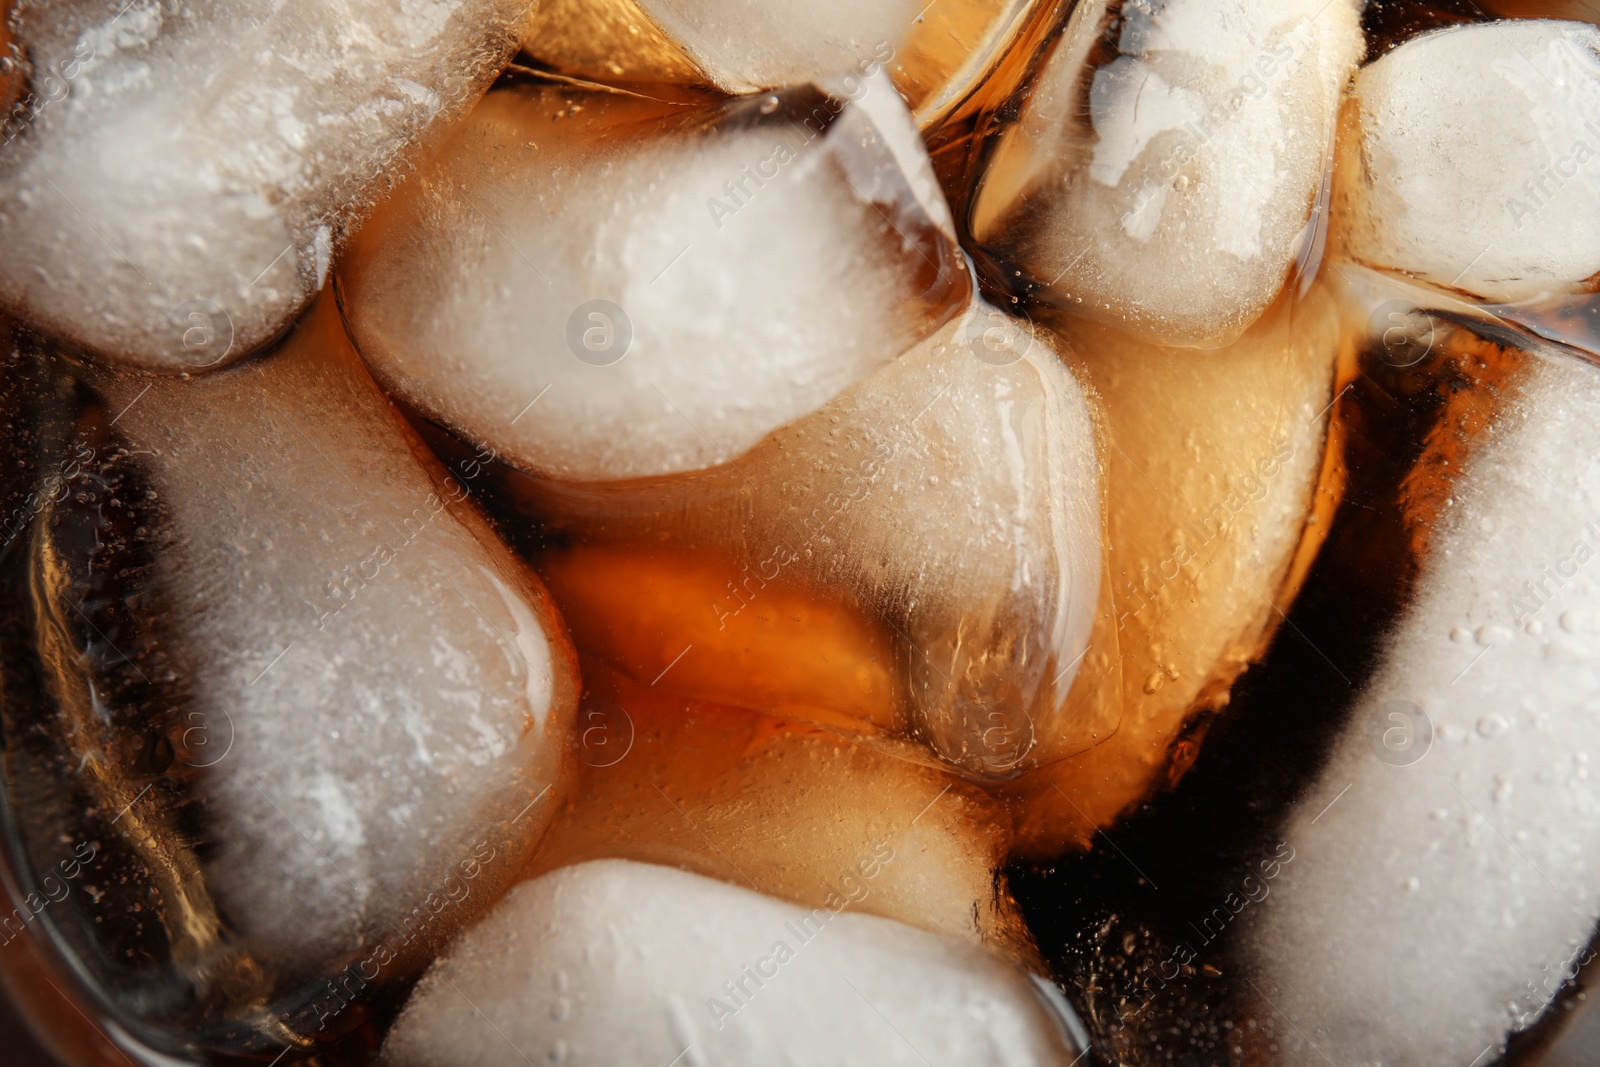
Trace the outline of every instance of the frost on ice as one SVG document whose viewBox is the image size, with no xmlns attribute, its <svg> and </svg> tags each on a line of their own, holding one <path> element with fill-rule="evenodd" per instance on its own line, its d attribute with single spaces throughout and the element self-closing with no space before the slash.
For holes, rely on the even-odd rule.
<svg viewBox="0 0 1600 1067">
<path fill-rule="evenodd" d="M 771 431 L 815 410 L 920 340 L 961 308 L 969 285 L 944 201 L 908 116 L 886 80 L 858 83 L 854 97 L 812 86 L 702 109 L 677 108 L 624 94 L 537 83 L 496 91 L 363 231 L 340 274 L 353 336 L 380 381 L 423 412 L 530 472 L 579 481 L 605 481 L 694 470 L 736 460 Z"/>
<path fill-rule="evenodd" d="M 7 766 L 12 790 L 39 790 L 27 816 L 42 848 L 61 833 L 104 842 L 110 898 L 98 906 L 81 894 L 55 916 L 93 975 L 141 1021 L 177 1024 L 263 1028 L 258 1036 L 209 1033 L 223 1046 L 246 1049 L 279 1026 L 259 1019 L 261 997 L 274 997 L 288 1027 L 318 1041 L 359 1020 L 343 1001 L 415 972 L 455 929 L 497 896 L 552 813 L 549 800 L 577 693 L 573 656 L 538 580 L 501 545 L 467 498 L 474 486 L 435 467 L 365 375 L 327 300 L 278 352 L 196 380 L 74 368 L 64 357 L 40 356 L 54 377 L 27 400 L 48 409 L 75 389 L 85 400 L 58 436 L 71 467 L 52 466 L 64 483 L 9 547 L 31 590 L 33 651 L 46 681 L 27 710 L 51 745 Z M 110 920 L 136 902 L 151 914 L 138 939 Z M 24 712 L 7 698 L 8 737 Z M 342 993 L 335 1004 L 324 989 L 337 975 Z"/>
<path fill-rule="evenodd" d="M 1600 274 L 1600 29 L 1584 23 L 1543 20 L 1512 20 L 1450 29 L 1415 38 L 1361 71 L 1354 84 L 1355 131 L 1340 155 L 1336 189 L 1337 221 L 1349 256 L 1370 266 L 1409 274 L 1434 285 L 1501 303 L 1573 291 Z"/>
<path fill-rule="evenodd" d="M 1108 41 L 1113 5 L 1106 0 L 1084 0 L 1049 56 L 1016 123 L 1001 134 L 973 206 L 973 237 L 990 252 L 1025 271 L 1048 300 L 1161 344 L 1215 347 L 1235 339 L 1272 302 L 1298 255 L 1330 151 L 1340 94 L 1363 51 L 1357 4 L 1350 0 L 1131 0 L 1121 5 L 1119 34 Z"/>
<path fill-rule="evenodd" d="M 240 358 L 281 331 L 324 283 L 332 254 L 344 231 L 424 139 L 471 104 L 511 51 L 510 26 L 521 0 L 344 0 L 245 0 L 189 7 L 150 0 L 39 0 L 18 5 L 14 28 L 29 60 L 31 92 L 7 116 L 0 163 L 0 302 L 20 317 L 99 353 L 152 368 L 196 370 Z"/>
<path fill-rule="evenodd" d="M 458 1067 L 506 1061 L 507 1042 L 532 1061 L 559 1062 L 576 1049 L 598 1064 L 667 1065 L 676 1058 L 710 1067 L 790 1062 L 925 1066 L 933 1055 L 941 1062 L 1017 1067 L 1065 1065 L 1079 1052 L 1051 1000 L 1029 977 L 982 950 L 882 918 L 802 907 L 671 868 L 608 859 L 562 869 L 516 887 L 481 924 L 466 933 L 424 977 L 384 1045 L 389 1067 Z"/>
<path fill-rule="evenodd" d="M 1327 768 L 1289 815 L 1281 833 L 1297 853 L 1264 905 L 1247 953 L 1254 983 L 1271 1003 L 1261 1013 L 1293 1019 L 1296 1028 L 1278 1036 L 1286 1064 L 1310 1066 L 1334 1048 L 1344 1060 L 1410 1066 L 1497 1058 L 1509 1033 L 1532 1024 L 1585 953 L 1600 915 L 1600 803 L 1590 762 L 1600 750 L 1600 676 L 1596 639 L 1600 621 L 1600 373 L 1568 356 L 1528 354 L 1513 381 L 1515 392 L 1472 453 L 1431 536 L 1412 607 L 1386 643 L 1384 656 Z"/>
</svg>

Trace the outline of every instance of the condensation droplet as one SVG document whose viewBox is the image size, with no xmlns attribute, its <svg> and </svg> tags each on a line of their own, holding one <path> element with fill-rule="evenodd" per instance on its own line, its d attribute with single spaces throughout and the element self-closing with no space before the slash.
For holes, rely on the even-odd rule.
<svg viewBox="0 0 1600 1067">
<path fill-rule="evenodd" d="M 1476 725 L 1477 733 L 1483 738 L 1495 738 L 1510 730 L 1510 722 L 1503 716 L 1497 714 L 1480 718 Z"/>
<path fill-rule="evenodd" d="M 1510 640 L 1513 635 L 1506 627 L 1494 624 L 1487 624 L 1479 627 L 1474 636 L 1480 645 L 1487 646 L 1502 644 Z"/>
</svg>

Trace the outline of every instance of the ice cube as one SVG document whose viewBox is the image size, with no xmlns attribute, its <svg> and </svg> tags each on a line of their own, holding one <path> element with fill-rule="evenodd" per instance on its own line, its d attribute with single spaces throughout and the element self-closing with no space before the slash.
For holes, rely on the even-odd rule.
<svg viewBox="0 0 1600 1067">
<path fill-rule="evenodd" d="M 1147 340 L 1171 345 L 1220 346 L 1237 338 L 1274 300 L 1299 252 L 1331 147 L 1340 94 L 1363 51 L 1357 2 L 1349 0 L 1141 0 L 1120 5 L 1087 0 L 1076 7 L 1066 31 L 1056 42 L 1016 123 L 1000 134 L 973 204 L 972 237 L 991 253 L 1025 272 L 1047 301 L 1112 322 Z"/>
<path fill-rule="evenodd" d="M 490 93 L 453 137 L 364 229 L 339 276 L 352 333 L 378 378 L 405 401 L 526 470 L 573 480 L 611 480 L 693 470 L 736 459 L 776 427 L 814 411 L 926 335 L 961 308 L 969 285 L 941 194 L 906 112 L 882 77 L 859 84 L 854 100 L 810 87 L 693 110 L 622 94 L 538 81 Z"/>
<path fill-rule="evenodd" d="M 67 861 L 94 868 L 51 914 L 68 956 L 99 984 L 113 1011 L 174 1040 L 173 1028 L 194 1028 L 208 1047 L 276 1053 L 285 1042 L 314 1044 L 360 1022 L 363 991 L 414 974 L 446 937 L 500 892 L 547 821 L 577 693 L 574 656 L 538 579 L 501 544 L 467 499 L 473 486 L 438 469 L 365 374 L 328 298 L 276 353 L 196 380 L 94 369 L 42 354 L 43 381 L 31 380 L 25 353 L 8 367 L 14 427 L 31 408 L 59 413 L 23 445 L 35 460 L 37 490 L 9 516 L 5 618 L 28 619 L 24 668 L 4 672 L 6 743 L 30 739 L 6 770 L 34 878 Z"/>
<path fill-rule="evenodd" d="M 907 724 L 941 757 L 972 774 L 1009 776 L 1028 763 L 1081 752 L 1113 726 L 1065 712 L 1063 700 L 1085 651 L 1099 595 L 1101 574 L 1099 473 L 1089 401 L 1047 337 L 979 302 L 938 332 L 813 414 L 776 430 L 742 457 L 715 470 L 603 492 L 529 479 L 523 487 L 540 522 L 598 541 L 711 553 L 734 561 L 754 600 L 727 598 L 711 608 L 728 615 L 758 603 L 763 582 L 800 583 L 859 603 L 894 634 L 897 674 L 908 695 Z"/>
<path fill-rule="evenodd" d="M 725 0 L 545 0 L 525 20 L 521 39 L 525 51 L 565 72 L 603 81 L 656 82 L 708 85 L 733 94 L 797 84 L 847 71 L 866 76 L 884 68 L 925 127 L 948 114 L 989 74 L 1020 34 L 1031 24 L 1049 16 L 1049 5 L 1031 0 L 941 0 L 937 5 L 911 0 L 872 0 L 863 4 L 834 0 L 801 5 L 742 3 Z"/>
<path fill-rule="evenodd" d="M 1304 302 L 1276 309 L 1231 347 L 1204 354 L 1145 344 L 1104 326 L 1063 317 L 1059 325 L 1074 354 L 1073 366 L 1101 401 L 1107 446 L 1108 548 L 1123 686 L 1120 726 L 1104 743 L 1020 781 L 1019 848 L 1030 855 L 1052 856 L 1072 841 L 1083 841 L 1149 794 L 1175 761 L 1174 742 L 1195 711 L 1225 705 L 1230 684 L 1261 654 L 1327 529 L 1338 486 L 1332 483 L 1339 452 L 1329 433 L 1342 351 L 1339 316 L 1329 295 L 1316 288 Z M 1078 684 L 1095 681 L 1087 667 Z"/>
<path fill-rule="evenodd" d="M 383 1047 L 388 1067 L 451 1067 L 489 1063 L 582 1060 L 631 1067 L 685 1063 L 713 1067 L 766 1063 L 867 1063 L 878 1065 L 965 1063 L 1015 1067 L 1069 1064 L 1080 1050 L 1032 980 L 982 950 L 882 918 L 807 908 L 671 868 L 609 859 L 565 868 L 518 886 L 427 973 Z"/>
<path fill-rule="evenodd" d="M 904 732 L 904 695 L 894 670 L 893 632 L 849 596 L 827 596 L 817 589 L 778 580 L 766 581 L 725 555 L 665 550 L 652 546 L 585 545 L 544 552 L 535 561 L 580 649 L 650 687 L 700 701 L 758 710 L 847 733 L 871 736 Z"/>
<path fill-rule="evenodd" d="M 1340 155 L 1336 187 L 1337 223 L 1349 256 L 1370 266 L 1409 274 L 1439 287 L 1463 291 L 1491 301 L 1514 301 L 1575 290 L 1600 272 L 1600 29 L 1583 23 L 1548 20 L 1519 20 L 1455 27 L 1411 40 L 1361 71 L 1354 84 L 1354 129 Z"/>
<path fill-rule="evenodd" d="M 1600 746 L 1594 623 L 1600 616 L 1600 529 L 1591 518 L 1600 511 L 1600 377 L 1594 367 L 1565 355 L 1504 353 L 1496 362 L 1522 362 L 1492 424 L 1464 443 L 1450 438 L 1435 445 L 1442 457 L 1465 457 L 1465 466 L 1439 497 L 1411 606 L 1396 627 L 1324 770 L 1287 816 L 1281 834 L 1294 850 L 1247 940 L 1245 961 L 1260 993 L 1259 1018 L 1275 1020 L 1282 1063 L 1310 1065 L 1336 1054 L 1341 1061 L 1412 1065 L 1496 1060 L 1509 1033 L 1533 1022 L 1585 954 L 1600 913 L 1594 858 L 1600 850 L 1600 806 L 1589 761 Z"/>
<path fill-rule="evenodd" d="M 1009 852 L 1008 818 L 998 801 L 940 771 L 849 743 L 830 733 L 737 708 L 689 701 L 584 661 L 585 696 L 578 715 L 580 771 L 529 869 L 532 874 L 604 857 L 675 865 L 815 908 L 835 904 L 982 944 L 1020 960 L 1035 962 L 1038 956 L 999 870 Z"/>
<path fill-rule="evenodd" d="M 244 0 L 195 7 L 138 0 L 42 0 L 19 5 L 12 26 L 29 62 L 29 94 L 7 115 L 0 165 L 0 303 L 37 326 L 115 359 L 155 368 L 194 370 L 239 358 L 280 332 L 323 284 L 335 246 L 353 220 L 424 139 L 471 104 L 511 51 L 510 28 L 524 0 L 381 3 L 374 0 Z"/>
</svg>

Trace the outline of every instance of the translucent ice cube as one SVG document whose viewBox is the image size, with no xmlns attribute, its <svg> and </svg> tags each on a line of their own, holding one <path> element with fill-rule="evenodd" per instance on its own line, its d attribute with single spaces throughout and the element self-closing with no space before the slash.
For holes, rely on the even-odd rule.
<svg viewBox="0 0 1600 1067">
<path fill-rule="evenodd" d="M 1059 325 L 1074 354 L 1073 365 L 1102 402 L 1107 446 L 1108 547 L 1122 683 L 1121 725 L 1105 742 L 1018 782 L 1024 802 L 1018 817 L 1019 848 L 1034 855 L 1054 855 L 1071 840 L 1087 841 L 1094 831 L 1146 796 L 1174 762 L 1174 743 L 1195 710 L 1225 705 L 1230 684 L 1263 650 L 1323 536 L 1337 493 L 1329 480 L 1339 451 L 1329 437 L 1342 344 L 1336 305 L 1316 289 L 1306 301 L 1274 311 L 1231 347 L 1204 354 L 1140 343 L 1108 327 L 1064 318 Z M 1078 684 L 1092 684 L 1096 669 L 1086 667 Z"/>
<path fill-rule="evenodd" d="M 578 715 L 580 768 L 563 807 L 529 867 L 534 874 L 597 858 L 621 858 L 678 866 L 815 908 L 845 900 L 849 910 L 882 916 L 978 943 L 1026 961 L 1037 955 L 999 872 L 1009 850 L 1008 820 L 998 801 L 945 773 L 841 740 L 837 735 L 737 708 L 693 702 L 627 679 L 585 660 L 585 696 Z"/>
<path fill-rule="evenodd" d="M 12 856 L 18 878 L 69 887 L 51 913 L 60 951 L 94 981 L 116 1019 L 170 1046 L 179 1030 L 204 1047 L 277 1053 L 286 1044 L 313 1045 L 359 1023 L 365 991 L 413 974 L 450 933 L 498 894 L 545 823 L 577 692 L 573 653 L 536 577 L 503 546 L 466 499 L 472 486 L 436 467 L 365 374 L 327 299 L 279 352 L 196 380 L 94 370 L 50 353 L 12 359 L 7 417 L 34 472 L 30 495 L 8 494 L 5 685 L 6 782 L 24 853 Z"/>
<path fill-rule="evenodd" d="M 1009 776 L 1026 763 L 1081 752 L 1104 726 L 1065 713 L 1062 702 L 1086 648 L 1101 582 L 1099 473 L 1089 401 L 1048 340 L 987 305 L 977 304 L 934 335 L 809 416 L 775 431 L 741 458 L 707 472 L 628 486 L 626 491 L 530 481 L 525 487 L 540 521 L 599 540 L 708 552 L 733 561 L 729 575 L 742 590 L 705 607 L 721 618 L 761 609 L 761 588 L 776 580 L 806 584 L 855 600 L 891 631 L 895 642 L 896 672 L 909 697 L 908 728 L 943 758 L 973 774 Z"/>
<path fill-rule="evenodd" d="M 1329 154 L 1341 91 L 1363 51 L 1355 0 L 1144 0 L 1122 4 L 1084 0 L 1055 44 L 1015 124 L 1000 134 L 973 205 L 973 238 L 999 258 L 1023 270 L 1047 300 L 1110 321 L 1153 342 L 1211 347 L 1231 342 L 1273 301 L 1297 255 Z"/>
<path fill-rule="evenodd" d="M 1596 718 L 1596 628 L 1600 623 L 1600 530 L 1592 520 L 1600 506 L 1600 373 L 1567 355 L 1512 355 L 1523 362 L 1502 402 L 1493 423 L 1475 438 L 1429 529 L 1413 604 L 1385 643 L 1383 659 L 1359 699 L 1325 770 L 1287 816 L 1282 835 L 1295 850 L 1250 936 L 1246 959 L 1261 997 L 1260 1017 L 1293 1020 L 1276 1034 L 1285 1064 L 1319 1064 L 1336 1049 L 1342 1061 L 1413 1065 L 1496 1060 L 1509 1032 L 1530 1025 L 1585 956 L 1600 910 L 1593 860 L 1600 848 L 1600 806 L 1589 762 L 1600 746 L 1600 718 Z M 1462 455 L 1459 442 L 1440 442 L 1445 456 Z"/>
<path fill-rule="evenodd" d="M 815 410 L 920 339 L 959 309 L 969 286 L 943 199 L 907 114 L 887 81 L 861 82 L 854 100 L 810 86 L 706 109 L 688 109 L 618 93 L 541 82 L 493 92 L 443 148 L 364 229 L 339 277 L 354 338 L 379 379 L 414 406 L 528 471 L 577 480 L 620 479 L 698 469 L 738 457 L 773 429 Z"/>
<path fill-rule="evenodd" d="M 524 50 L 564 71 L 602 81 L 703 83 L 734 94 L 800 83 L 842 72 L 871 73 L 885 68 L 924 126 L 944 116 L 980 83 L 1030 21 L 1047 17 L 1049 5 L 1029 0 L 942 0 L 934 5 L 912 0 L 824 1 L 802 5 L 709 0 L 547 0 L 532 10 L 521 31 Z"/>
<path fill-rule="evenodd" d="M 1578 22 L 1519 20 L 1457 27 L 1413 39 L 1364 69 L 1356 79 L 1352 111 L 1355 126 L 1340 157 L 1336 188 L 1337 222 L 1350 256 L 1370 266 L 1407 273 L 1436 285 L 1495 301 L 1511 301 L 1574 290 L 1600 273 L 1600 28 Z"/>
<path fill-rule="evenodd" d="M 936 1061 L 1016 1067 L 1069 1064 L 1078 1051 L 1031 979 L 978 949 L 878 917 L 809 909 L 671 868 L 621 861 L 599 861 L 562 869 L 521 885 L 429 971 L 394 1027 L 383 1051 L 389 1067 L 449 1067 L 506 1062 L 559 1062 L 577 1053 L 596 1062 L 637 1067 L 683 1062 L 713 1067 L 788 1062 L 923 1066 Z"/>
<path fill-rule="evenodd" d="M 152 367 L 191 370 L 237 359 L 282 330 L 322 284 L 345 227 L 422 139 L 467 107 L 499 69 L 511 48 L 509 25 L 525 6 L 521 0 L 380 3 L 375 0 L 245 0 L 197 7 L 133 0 L 45 0 L 19 5 L 13 27 L 29 61 L 29 94 L 7 117 L 0 161 L 0 300 L 33 324 L 113 358 Z"/>
</svg>

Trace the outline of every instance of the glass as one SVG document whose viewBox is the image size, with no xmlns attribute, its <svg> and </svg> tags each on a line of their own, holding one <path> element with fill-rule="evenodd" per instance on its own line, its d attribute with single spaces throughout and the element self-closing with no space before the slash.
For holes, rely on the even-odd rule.
<svg viewBox="0 0 1600 1067">
<path fill-rule="evenodd" d="M 0 20 L 0 339 L 0 747 L 0 984 L 60 1067 L 286 1064 L 893 1062 L 1574 1065 L 1593 1055 L 1600 808 L 1592 792 L 1600 534 L 1600 11 L 1587 1 L 1111 0 L 780 5 L 620 0 L 431 7 L 240 1 L 204 11 L 42 0 Z"/>
</svg>

